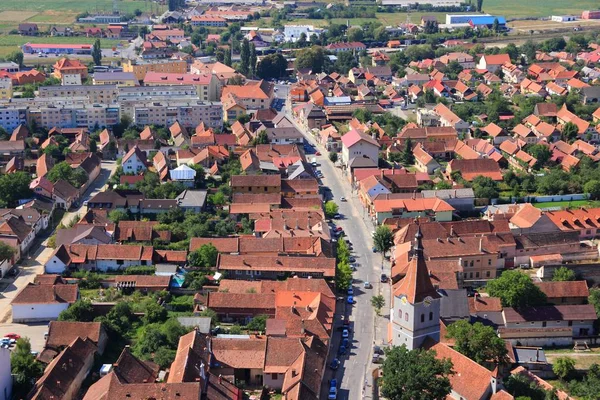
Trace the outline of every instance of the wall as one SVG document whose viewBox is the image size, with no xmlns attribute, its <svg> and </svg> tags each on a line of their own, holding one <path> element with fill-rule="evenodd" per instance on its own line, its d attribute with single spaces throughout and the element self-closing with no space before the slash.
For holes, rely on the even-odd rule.
<svg viewBox="0 0 600 400">
<path fill-rule="evenodd" d="M 54 303 L 50 304 L 12 304 L 13 322 L 21 322 L 44 321 L 56 320 L 62 311 L 68 308 L 69 304 L 67 303 Z"/>
<path fill-rule="evenodd" d="M 263 378 L 263 385 L 269 388 L 274 389 L 281 389 L 283 384 L 283 381 L 285 374 L 281 373 L 277 374 L 273 374 L 276 376 L 276 379 L 273 379 L 272 374 L 268 373 L 264 373 Z"/>
<path fill-rule="evenodd" d="M 54 256 L 51 259 L 46 262 L 45 267 L 45 273 L 50 274 L 59 274 L 63 273 L 66 267 L 66 266 L 58 257 Z"/>
<path fill-rule="evenodd" d="M 0 400 L 11 400 L 12 384 L 11 368 L 10 357 L 10 349 L 0 349 Z"/>
</svg>

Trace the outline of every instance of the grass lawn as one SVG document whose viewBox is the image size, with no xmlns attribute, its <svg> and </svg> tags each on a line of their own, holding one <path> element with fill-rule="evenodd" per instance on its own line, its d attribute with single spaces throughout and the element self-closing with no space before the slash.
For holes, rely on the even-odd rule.
<svg viewBox="0 0 600 400">
<path fill-rule="evenodd" d="M 576 207 L 588 206 L 593 207 L 598 206 L 599 203 L 597 201 L 583 200 L 577 200 L 575 201 L 564 201 L 550 202 L 534 203 L 534 206 L 538 208 L 561 207 L 561 208 Z"/>
<path fill-rule="evenodd" d="M 546 357 L 550 363 L 554 362 L 557 358 L 562 357 L 568 357 L 572 358 L 575 362 L 575 368 L 579 370 L 587 370 L 593 364 L 600 364 L 600 350 L 597 348 L 593 348 L 591 352 L 574 352 L 572 349 L 568 351 L 561 351 L 555 352 L 552 350 L 545 350 Z"/>
<path fill-rule="evenodd" d="M 19 2 L 11 1 L 4 1 L 0 2 L 0 11 L 32 11 L 43 12 L 48 10 L 57 11 L 63 11 L 79 13 L 87 11 L 90 13 L 99 12 L 107 12 L 112 13 L 113 0 L 36 0 L 34 1 L 23 1 Z M 146 12 L 147 3 L 142 0 L 122 0 L 118 1 L 120 12 L 125 13 L 133 12 L 136 8 Z M 148 6 L 148 12 L 150 11 Z"/>
</svg>

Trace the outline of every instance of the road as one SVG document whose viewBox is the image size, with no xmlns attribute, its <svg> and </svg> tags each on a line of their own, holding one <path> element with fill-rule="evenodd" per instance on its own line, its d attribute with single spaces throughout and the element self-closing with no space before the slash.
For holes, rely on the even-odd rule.
<svg viewBox="0 0 600 400">
<path fill-rule="evenodd" d="M 384 317 L 376 317 L 370 302 L 373 295 L 380 294 L 389 300 L 389 285 L 379 283 L 382 271 L 380 255 L 372 253 L 373 242 L 371 233 L 374 228 L 366 216 L 356 194 L 352 192 L 347 176 L 329 160 L 325 149 L 317 145 L 312 136 L 296 124 L 297 128 L 303 133 L 307 142 L 315 146 L 323 154 L 316 158 L 324 177 L 321 182 L 331 190 L 330 195 L 339 206 L 339 212 L 344 218 L 335 222 L 342 227 L 353 246 L 353 254 L 359 266 L 354 274 L 353 290 L 356 303 L 352 306 L 339 302 L 338 306 L 351 321 L 353 329 L 350 335 L 351 347 L 349 352 L 340 358 L 341 363 L 337 371 L 333 371 L 328 368 L 325 374 L 321 397 L 326 399 L 330 380 L 334 378 L 338 380 L 338 399 L 356 399 L 371 398 L 372 389 L 370 376 L 374 366 L 371 362 L 373 344 L 381 344 L 387 329 L 387 322 Z M 341 334 L 334 330 L 327 366 L 337 355 Z M 337 313 L 335 320 L 335 328 L 341 325 L 341 313 Z M 278 97 L 283 97 L 288 90 L 279 86 Z M 363 284 L 366 280 L 373 285 L 373 289 L 364 289 Z M 345 197 L 347 202 L 340 202 L 340 197 Z M 385 273 L 389 276 L 389 270 L 387 266 Z M 288 118 L 294 122 L 292 116 L 288 114 Z M 386 305 L 384 310 L 390 307 Z"/>
<path fill-rule="evenodd" d="M 41 243 L 35 241 L 33 247 L 30 252 L 34 253 L 29 257 L 25 256 L 19 265 L 19 274 L 0 294 L 0 332 L 2 332 L 8 322 L 12 321 L 12 315 L 10 303 L 14 298 L 25 286 L 33 281 L 36 275 L 44 273 L 44 266 L 53 253 L 54 249 L 47 247 L 47 239 Z M 82 197 L 79 207 L 64 214 L 61 222 L 66 225 L 70 220 L 83 211 L 83 202 L 100 191 L 105 185 L 110 176 L 115 172 L 117 166 L 115 161 L 102 161 L 102 169 L 99 175 L 86 191 Z M 39 243 L 37 247 L 35 243 Z"/>
</svg>

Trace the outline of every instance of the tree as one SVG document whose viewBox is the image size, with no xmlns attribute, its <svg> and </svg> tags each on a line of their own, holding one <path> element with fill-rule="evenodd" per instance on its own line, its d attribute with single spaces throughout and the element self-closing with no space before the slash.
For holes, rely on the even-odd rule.
<svg viewBox="0 0 600 400">
<path fill-rule="evenodd" d="M 81 187 L 87 180 L 87 174 L 80 168 L 76 169 L 72 168 L 66 161 L 64 161 L 57 164 L 48 172 L 47 177 L 50 181 L 54 183 L 60 180 L 64 180 L 68 182 L 73 186 L 77 188 Z"/>
<path fill-rule="evenodd" d="M 42 376 L 44 369 L 43 365 L 37 361 L 31 350 L 31 345 L 28 338 L 21 338 L 16 341 L 15 347 L 11 354 L 11 372 L 14 377 L 13 398 L 25 398 L 28 393 L 37 379 Z"/>
<path fill-rule="evenodd" d="M 196 250 L 190 253 L 188 257 L 190 265 L 197 267 L 210 268 L 215 266 L 217 259 L 218 255 L 218 251 L 216 247 L 210 243 L 209 244 L 205 244 Z"/>
<path fill-rule="evenodd" d="M 297 47 L 300 48 L 304 48 L 307 44 L 307 37 L 305 33 L 303 32 L 302 32 L 296 43 Z"/>
<path fill-rule="evenodd" d="M 91 303 L 89 300 L 85 300 L 79 299 L 68 308 L 63 311 L 59 314 L 58 320 L 61 321 L 84 322 L 89 322 L 93 320 L 93 308 Z"/>
<path fill-rule="evenodd" d="M 32 180 L 31 176 L 27 173 L 21 171 L 9 174 L 0 175 L 0 207 L 17 207 L 19 199 L 20 200 L 31 198 L 32 192 L 29 187 Z"/>
<path fill-rule="evenodd" d="M 480 12 L 482 11 L 483 0 L 477 0 L 477 11 Z"/>
<path fill-rule="evenodd" d="M 570 142 L 576 139 L 579 131 L 578 126 L 571 122 L 567 122 L 569 123 L 564 124 L 562 128 L 562 140 L 566 142 Z"/>
<path fill-rule="evenodd" d="M 597 315 L 600 315 L 600 289 L 598 288 L 594 288 L 590 289 L 590 294 L 588 298 L 588 302 L 593 305 L 594 305 L 596 312 Z"/>
<path fill-rule="evenodd" d="M 497 182 L 488 177 L 481 176 L 477 176 L 472 182 L 472 187 L 476 198 L 485 198 L 489 199 L 493 198 L 497 198 L 499 195 Z"/>
<path fill-rule="evenodd" d="M 438 360 L 433 350 L 416 349 L 410 351 L 403 345 L 391 349 L 386 352 L 386 358 L 383 364 L 383 383 L 381 387 L 383 396 L 391 400 L 444 400 L 451 390 L 449 376 L 453 375 L 452 362 L 448 359 Z"/>
<path fill-rule="evenodd" d="M 589 194 L 590 198 L 594 200 L 596 200 L 600 199 L 600 181 L 598 180 L 593 179 L 584 184 L 584 192 L 588 194 Z"/>
<path fill-rule="evenodd" d="M 323 71 L 326 64 L 326 56 L 324 52 L 322 47 L 318 46 L 314 46 L 311 48 L 301 50 L 296 53 L 296 60 L 294 64 L 296 69 L 297 70 L 305 68 L 310 68 L 313 73 L 319 73 Z"/>
<path fill-rule="evenodd" d="M 11 61 L 17 63 L 21 68 L 24 64 L 24 56 L 22 51 L 20 50 L 16 50 L 12 52 L 6 57 L 6 61 Z"/>
<path fill-rule="evenodd" d="M 385 300 L 384 296 L 380 295 L 375 295 L 377 296 L 372 296 L 371 300 L 371 304 L 374 308 L 377 315 L 378 316 L 380 316 L 381 310 L 385 305 Z"/>
<path fill-rule="evenodd" d="M 231 49 L 229 48 L 225 51 L 224 56 L 224 64 L 230 67 L 231 67 L 232 63 Z"/>
<path fill-rule="evenodd" d="M 499 32 L 499 23 L 498 18 L 495 18 L 493 22 L 492 29 L 495 33 Z"/>
<path fill-rule="evenodd" d="M 355 56 L 352 52 L 348 51 L 344 51 L 336 54 L 337 58 L 335 64 L 335 69 L 341 74 L 347 74 L 349 70 L 353 68 L 359 66 Z"/>
<path fill-rule="evenodd" d="M 215 325 L 216 324 L 218 323 L 218 317 L 217 313 L 213 310 L 209 308 L 205 308 L 200 314 L 200 316 L 205 317 L 210 317 L 211 319 L 211 324 Z"/>
<path fill-rule="evenodd" d="M 545 165 L 551 157 L 552 153 L 548 147 L 544 145 L 540 144 L 533 144 L 535 145 L 527 146 L 526 149 L 527 153 L 536 158 L 537 160 L 535 167 L 539 169 L 541 167 Z"/>
<path fill-rule="evenodd" d="M 546 400 L 546 391 L 538 385 L 536 381 L 531 381 L 526 375 L 520 374 L 515 374 L 510 376 L 509 376 L 505 382 L 506 391 L 510 393 L 516 400 Z"/>
<path fill-rule="evenodd" d="M 162 368 L 167 368 L 171 365 L 175 358 L 176 354 L 176 350 L 170 349 L 165 347 L 161 347 L 154 352 L 153 361 L 157 364 Z"/>
<path fill-rule="evenodd" d="M 15 255 L 16 251 L 16 249 L 3 242 L 0 242 L 0 263 L 5 260 L 10 260 Z"/>
<path fill-rule="evenodd" d="M 148 324 L 165 321 L 167 318 L 167 310 L 162 306 L 158 304 L 153 300 L 149 300 L 145 305 L 145 314 L 143 318 L 144 323 Z"/>
<path fill-rule="evenodd" d="M 508 270 L 503 272 L 501 276 L 487 283 L 487 289 L 490 296 L 500 298 L 503 306 L 508 307 L 518 308 L 539 305 L 546 303 L 546 295 L 532 281 L 530 277 L 517 270 Z"/>
<path fill-rule="evenodd" d="M 556 359 L 553 364 L 552 369 L 556 375 L 561 381 L 565 381 L 568 377 L 572 376 L 575 371 L 575 362 L 572 358 L 565 356 Z"/>
<path fill-rule="evenodd" d="M 328 156 L 329 156 L 329 160 L 334 163 L 336 163 L 338 160 L 338 154 L 339 153 L 331 151 L 333 152 L 330 152 Z"/>
<path fill-rule="evenodd" d="M 358 42 L 362 40 L 364 36 L 362 28 L 358 27 L 351 27 L 347 32 L 348 41 L 351 42 Z"/>
<path fill-rule="evenodd" d="M 343 291 L 347 290 L 350 286 L 352 281 L 352 270 L 349 264 L 346 260 L 345 262 L 338 262 L 336 270 L 336 284 L 337 288 Z"/>
<path fill-rule="evenodd" d="M 133 312 L 129 303 L 125 301 L 121 301 L 113 306 L 104 319 L 100 319 L 112 332 L 122 337 L 128 333 L 132 326 Z"/>
<path fill-rule="evenodd" d="M 414 164 L 415 163 L 415 159 L 412 146 L 412 141 L 409 137 L 405 143 L 404 149 L 402 150 L 400 158 L 401 162 L 404 166 L 410 166 Z"/>
<path fill-rule="evenodd" d="M 109 212 L 108 217 L 110 221 L 116 224 L 123 220 L 128 220 L 129 218 L 127 211 L 119 209 L 116 209 Z"/>
<path fill-rule="evenodd" d="M 242 42 L 240 56 L 240 71 L 243 75 L 247 76 L 249 74 L 250 56 L 250 45 L 249 40 L 245 38 Z"/>
<path fill-rule="evenodd" d="M 166 344 L 166 337 L 160 329 L 158 324 L 150 324 L 142 328 L 141 333 L 138 340 L 135 345 L 134 350 L 135 353 L 145 359 L 149 358 L 149 355 L 157 351 Z"/>
<path fill-rule="evenodd" d="M 257 60 L 256 49 L 254 44 L 251 44 L 250 46 L 249 67 L 251 76 L 254 76 L 256 71 L 257 64 Z"/>
<path fill-rule="evenodd" d="M 286 75 L 287 63 L 284 57 L 280 53 L 266 55 L 258 64 L 256 68 L 256 75 L 262 79 L 278 78 L 282 77 Z"/>
<path fill-rule="evenodd" d="M 268 317 L 267 315 L 258 315 L 254 317 L 253 317 L 250 322 L 246 325 L 246 329 L 253 331 L 259 331 L 264 332 L 266 329 L 266 324 Z"/>
<path fill-rule="evenodd" d="M 91 53 L 94 64 L 98 66 L 101 65 L 102 56 L 102 52 L 101 48 L 100 39 L 96 39 L 96 40 L 93 45 Z"/>
<path fill-rule="evenodd" d="M 487 362 L 501 363 L 506 360 L 507 350 L 504 341 L 496 333 L 492 327 L 486 326 L 479 322 L 472 324 L 465 320 L 460 320 L 447 327 L 447 337 L 455 339 L 455 350 L 480 364 Z"/>
<path fill-rule="evenodd" d="M 325 203 L 325 205 L 324 209 L 326 217 L 330 219 L 332 218 L 338 213 L 339 207 L 336 203 L 330 200 Z"/>
<path fill-rule="evenodd" d="M 552 279 L 552 281 L 558 282 L 563 281 L 575 281 L 577 278 L 575 271 L 568 268 L 564 266 L 561 266 L 555 270 Z"/>
<path fill-rule="evenodd" d="M 381 225 L 376 228 L 375 233 L 373 237 L 374 244 L 377 251 L 381 252 L 383 257 L 384 257 L 387 252 L 393 247 L 394 243 L 393 239 L 393 235 L 390 229 L 387 225 Z"/>
</svg>

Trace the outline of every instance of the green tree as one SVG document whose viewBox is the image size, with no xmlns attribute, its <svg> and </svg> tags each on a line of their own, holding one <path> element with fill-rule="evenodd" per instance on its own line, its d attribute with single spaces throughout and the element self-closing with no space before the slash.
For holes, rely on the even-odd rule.
<svg viewBox="0 0 600 400">
<path fill-rule="evenodd" d="M 60 180 L 64 180 L 68 182 L 73 186 L 77 188 L 81 187 L 87 180 L 87 174 L 83 170 L 79 168 L 75 169 L 70 166 L 66 161 L 64 161 L 57 164 L 48 172 L 47 177 L 50 181 L 54 183 Z"/>
<path fill-rule="evenodd" d="M 32 192 L 29 187 L 32 179 L 30 175 L 24 172 L 15 172 L 15 173 L 0 175 L 0 207 L 16 207 L 19 200 L 31 198 Z"/>
<path fill-rule="evenodd" d="M 479 322 L 472 324 L 465 320 L 460 320 L 448 326 L 447 331 L 447 337 L 455 339 L 455 350 L 475 361 L 480 364 L 487 362 L 502 363 L 506 360 L 507 350 L 503 339 L 498 336 L 492 327 L 486 326 Z"/>
<path fill-rule="evenodd" d="M 495 18 L 493 22 L 492 29 L 495 33 L 499 32 L 500 26 L 499 28 L 499 23 L 498 18 Z"/>
<path fill-rule="evenodd" d="M 483 0 L 477 0 L 477 10 L 478 12 L 482 12 Z"/>
<path fill-rule="evenodd" d="M 247 38 L 242 41 L 240 56 L 240 72 L 244 75 L 248 76 L 250 69 L 249 70 L 250 61 L 250 44 Z"/>
<path fill-rule="evenodd" d="M 547 299 L 545 294 L 533 283 L 530 277 L 517 270 L 508 270 L 503 272 L 501 276 L 487 283 L 487 290 L 490 296 L 500 298 L 503 306 L 508 307 L 519 308 L 545 304 Z"/>
<path fill-rule="evenodd" d="M 383 295 L 375 295 L 377 296 L 372 296 L 371 300 L 371 304 L 374 308 L 377 315 L 378 316 L 380 316 L 381 310 L 385 305 L 385 299 Z"/>
<path fill-rule="evenodd" d="M 17 341 L 14 349 L 11 354 L 11 359 L 10 363 L 14 381 L 13 392 L 13 398 L 25 398 L 37 379 L 42 376 L 44 369 L 43 365 L 37 361 L 35 357 L 31 352 L 31 345 L 28 338 L 20 338 Z"/>
<path fill-rule="evenodd" d="M 101 65 L 102 56 L 102 52 L 101 48 L 100 39 L 96 39 L 96 40 L 93 45 L 91 53 L 94 64 L 97 66 Z"/>
<path fill-rule="evenodd" d="M 166 345 L 166 337 L 157 324 L 151 324 L 143 327 L 139 338 L 134 347 L 134 353 L 139 356 L 145 359 L 150 358 L 150 355 Z"/>
<path fill-rule="evenodd" d="M 452 362 L 448 359 L 438 360 L 433 350 L 416 349 L 410 351 L 403 345 L 391 349 L 386 352 L 386 358 L 383 364 L 383 383 L 381 387 L 383 396 L 390 400 L 444 400 L 451 390 L 449 376 L 453 375 Z"/>
<path fill-rule="evenodd" d="M 211 324 L 213 324 L 213 325 L 218 323 L 218 317 L 217 313 L 213 310 L 209 308 L 205 308 L 200 314 L 200 316 L 206 317 L 210 317 L 211 319 Z"/>
<path fill-rule="evenodd" d="M 154 352 L 153 361 L 157 364 L 162 368 L 167 368 L 171 365 L 175 358 L 176 354 L 176 350 L 170 349 L 165 347 L 161 347 Z"/>
<path fill-rule="evenodd" d="M 336 270 L 336 285 L 338 289 L 343 291 L 347 290 L 350 286 L 352 281 L 352 270 L 348 262 L 338 262 Z"/>
<path fill-rule="evenodd" d="M 405 143 L 404 149 L 402 151 L 400 157 L 401 163 L 405 166 L 409 166 L 414 165 L 415 161 L 412 144 L 412 139 L 408 138 Z"/>
<path fill-rule="evenodd" d="M 231 49 L 229 48 L 225 50 L 224 57 L 224 64 L 230 67 L 231 67 L 232 63 L 232 60 Z"/>
<path fill-rule="evenodd" d="M 472 187 L 476 198 L 489 198 L 487 199 L 496 198 L 499 196 L 498 186 L 497 182 L 488 177 L 481 176 L 477 176 L 472 182 Z"/>
<path fill-rule="evenodd" d="M 546 391 L 535 382 L 533 382 L 526 376 L 522 374 L 515 374 L 510 376 L 509 376 L 505 382 L 506 391 L 513 395 L 517 399 L 526 400 L 524 399 L 535 400 L 546 400 Z"/>
<path fill-rule="evenodd" d="M 109 220 L 114 223 L 117 224 L 121 221 L 126 220 L 130 219 L 129 218 L 128 212 L 126 210 L 116 209 L 111 211 L 110 211 L 108 215 Z"/>
<path fill-rule="evenodd" d="M 348 41 L 351 42 L 358 42 L 362 41 L 364 36 L 362 28 L 358 27 L 353 27 L 349 29 L 348 29 L 347 33 Z"/>
<path fill-rule="evenodd" d="M 596 200 L 600 199 L 600 180 L 593 179 L 584 184 L 584 192 L 588 194 L 589 195 L 591 199 Z"/>
<path fill-rule="evenodd" d="M 6 57 L 6 61 L 11 61 L 16 63 L 21 67 L 25 66 L 24 65 L 24 55 L 22 51 L 20 50 L 16 50 L 12 52 Z"/>
<path fill-rule="evenodd" d="M 15 255 L 16 251 L 16 249 L 9 245 L 5 243 L 0 241 L 0 262 L 4 261 L 5 260 L 10 260 Z"/>
<path fill-rule="evenodd" d="M 389 227 L 385 225 L 379 225 L 376 229 L 373 239 L 375 247 L 378 251 L 382 253 L 382 257 L 385 257 L 385 254 L 393 247 L 394 243 L 393 239 L 393 235 Z"/>
<path fill-rule="evenodd" d="M 257 331 L 264 332 L 266 329 L 266 324 L 268 317 L 267 315 L 258 315 L 254 317 L 250 320 L 250 322 L 246 325 L 246 329 L 253 331 Z"/>
<path fill-rule="evenodd" d="M 93 320 L 93 308 L 91 303 L 89 300 L 85 300 L 79 299 L 68 308 L 63 311 L 59 314 L 58 320 L 61 321 L 85 322 L 89 322 Z"/>
<path fill-rule="evenodd" d="M 562 381 L 564 381 L 571 376 L 572 376 L 575 371 L 575 360 L 567 356 L 563 356 L 556 359 L 553 364 L 552 369 L 558 378 Z"/>
<path fill-rule="evenodd" d="M 286 75 L 287 63 L 283 55 L 277 53 L 268 55 L 261 59 L 257 66 L 256 71 L 256 75 L 262 79 L 278 78 L 282 77 Z"/>
<path fill-rule="evenodd" d="M 347 74 L 349 70 L 353 68 L 359 66 L 355 56 L 352 52 L 348 51 L 344 51 L 336 54 L 337 58 L 335 62 L 335 70 L 341 74 Z"/>
<path fill-rule="evenodd" d="M 571 122 L 569 122 L 563 125 L 561 134 L 562 136 L 562 140 L 569 143 L 576 139 L 579 131 L 577 125 Z"/>
<path fill-rule="evenodd" d="M 338 153 L 332 151 L 331 153 L 330 151 L 328 156 L 330 161 L 334 163 L 336 163 L 338 160 Z"/>
<path fill-rule="evenodd" d="M 110 332 L 122 337 L 126 335 L 131 329 L 134 315 L 129 302 L 123 301 L 119 301 L 111 309 L 106 316 L 98 318 L 98 320 L 107 326 Z"/>
<path fill-rule="evenodd" d="M 577 278 L 575 271 L 568 268 L 564 266 L 561 266 L 555 270 L 552 279 L 552 281 L 558 282 L 561 281 L 575 281 Z"/>
<path fill-rule="evenodd" d="M 294 64 L 296 69 L 297 70 L 305 68 L 310 68 L 313 73 L 318 73 L 323 72 L 326 66 L 328 59 L 325 54 L 322 47 L 318 46 L 313 46 L 313 47 L 301 50 L 296 53 L 296 60 Z"/>
<path fill-rule="evenodd" d="M 252 43 L 250 46 L 249 67 L 250 73 L 253 78 L 255 75 L 257 64 L 257 58 L 255 45 Z"/>
<path fill-rule="evenodd" d="M 143 316 L 144 323 L 149 324 L 166 321 L 167 317 L 167 310 L 162 306 L 158 304 L 154 301 L 150 299 L 146 302 L 144 311 L 145 313 L 144 318 Z"/>
<path fill-rule="evenodd" d="M 337 242 L 337 250 L 336 255 L 338 263 L 349 263 L 350 253 L 349 247 L 345 240 L 341 240 Z"/>
<path fill-rule="evenodd" d="M 218 251 L 216 247 L 211 243 L 203 245 L 199 248 L 189 254 L 188 259 L 190 265 L 197 267 L 210 268 L 215 266 L 217 259 L 218 255 Z"/>
<path fill-rule="evenodd" d="M 552 156 L 552 152 L 550 151 L 549 147 L 541 144 L 535 144 L 526 147 L 526 152 L 537 159 L 536 168 L 540 168 L 544 166 Z"/>
<path fill-rule="evenodd" d="M 598 315 L 600 315 L 600 289 L 598 288 L 591 288 L 589 292 L 590 294 L 588 298 L 589 305 L 590 304 L 592 304 L 595 308 L 597 316 Z"/>
<path fill-rule="evenodd" d="M 330 200 L 325 203 L 324 211 L 327 218 L 330 219 L 332 218 L 338 213 L 339 207 L 335 202 Z"/>
</svg>

